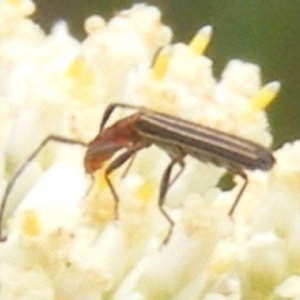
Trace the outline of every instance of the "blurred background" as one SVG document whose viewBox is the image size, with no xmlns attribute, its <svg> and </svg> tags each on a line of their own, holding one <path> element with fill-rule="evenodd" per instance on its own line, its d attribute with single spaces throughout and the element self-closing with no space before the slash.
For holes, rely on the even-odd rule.
<svg viewBox="0 0 300 300">
<path fill-rule="evenodd" d="M 264 83 L 278 79 L 282 84 L 281 92 L 274 102 L 268 109 L 269 118 L 274 139 L 274 149 L 278 148 L 283 142 L 300 138 L 300 0 L 285 0 L 200 0 L 196 1 L 188 0 L 175 0 L 169 1 L 165 0 L 151 0 L 145 2 L 159 7 L 163 14 L 162 19 L 165 24 L 171 26 L 175 34 L 174 41 L 189 41 L 200 27 L 209 24 L 213 26 L 213 38 L 207 54 L 214 62 L 215 75 L 217 78 L 229 59 L 235 58 L 258 64 L 262 71 L 262 79 Z M 97 14 L 107 19 L 111 18 L 115 12 L 129 7 L 139 1 L 127 0 L 112 0 L 108 1 L 98 0 L 35 0 L 37 11 L 33 17 L 47 32 L 55 22 L 62 19 L 68 22 L 71 33 L 79 39 L 83 39 L 85 35 L 83 28 L 83 22 L 90 15 Z"/>
</svg>

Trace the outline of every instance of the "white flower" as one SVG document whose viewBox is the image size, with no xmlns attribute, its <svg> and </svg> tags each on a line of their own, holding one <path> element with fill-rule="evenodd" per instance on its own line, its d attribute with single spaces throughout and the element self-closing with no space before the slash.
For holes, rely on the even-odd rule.
<svg viewBox="0 0 300 300">
<path fill-rule="evenodd" d="M 123 179 L 124 167 L 109 176 L 120 199 L 117 220 L 115 216 L 115 200 L 103 174 L 104 167 L 96 172 L 92 181 L 84 173 L 84 148 L 79 145 L 64 145 L 51 142 L 30 162 L 13 187 L 8 199 L 2 224 L 8 239 L 0 244 L 0 299 L 207 299 L 263 299 L 281 297 L 297 297 L 300 267 L 298 256 L 299 250 L 299 189 L 300 155 L 299 142 L 287 144 L 273 153 L 277 161 L 271 172 L 247 171 L 248 184 L 235 213 L 233 223 L 227 214 L 243 183 L 243 179 L 236 176 L 237 185 L 231 191 L 221 191 L 216 185 L 226 170 L 187 158 L 185 171 L 169 190 L 163 207 L 175 224 L 168 242 L 162 245 L 170 229 L 170 224 L 158 208 L 157 201 L 161 177 L 170 160 L 162 150 L 152 147 L 138 154 L 131 168 Z M 262 85 L 259 66 L 237 60 L 230 61 L 218 81 L 213 75 L 212 60 L 203 54 L 213 32 L 210 25 L 200 29 L 189 44 L 179 43 L 171 46 L 172 30 L 161 22 L 160 12 L 157 8 L 140 4 L 119 13 L 107 22 L 98 16 L 92 16 L 84 22 L 88 37 L 81 43 L 69 35 L 66 23 L 57 23 L 48 36 L 27 17 L 35 10 L 30 0 L 0 0 L 0 99 L 1 107 L 0 162 L 1 188 L 3 193 L 9 180 L 19 167 L 46 136 L 53 134 L 88 143 L 98 134 L 101 118 L 106 107 L 113 102 L 122 102 L 149 108 L 185 119 L 248 139 L 268 147 L 272 141 L 264 108 L 273 100 L 279 89 L 278 81 Z M 119 109 L 113 115 L 109 125 L 131 112 Z"/>
</svg>

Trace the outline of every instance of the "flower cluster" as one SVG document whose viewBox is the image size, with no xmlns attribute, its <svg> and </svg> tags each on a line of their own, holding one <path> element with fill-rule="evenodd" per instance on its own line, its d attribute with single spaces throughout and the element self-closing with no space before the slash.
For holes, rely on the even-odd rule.
<svg viewBox="0 0 300 300">
<path fill-rule="evenodd" d="M 7 239 L 0 243 L 0 299 L 136 299 L 217 299 L 300 299 L 300 265 L 298 256 L 300 245 L 300 183 L 300 141 L 285 145 L 274 153 L 276 163 L 270 172 L 257 171 L 247 172 L 248 182 L 232 221 L 227 214 L 243 183 L 243 179 L 235 176 L 236 186 L 230 191 L 219 190 L 218 182 L 227 170 L 186 157 L 186 169 L 168 192 L 164 208 L 176 225 L 167 244 L 162 244 L 171 226 L 159 209 L 157 201 L 161 177 L 170 159 L 163 151 L 153 146 L 138 154 L 128 173 L 122 167 L 109 176 L 120 199 L 116 220 L 114 198 L 103 174 L 104 167 L 95 174 L 92 182 L 85 174 L 83 164 L 85 150 L 82 146 L 49 142 L 37 157 L 30 161 L 11 189 L 1 224 Z M 119 102 L 146 107 L 244 138 L 268 147 L 273 143 L 264 109 L 275 97 L 279 89 L 278 81 L 262 85 L 259 66 L 238 60 L 229 61 L 219 80 L 213 76 L 212 60 L 204 55 L 212 30 L 210 25 L 200 29 L 190 43 L 171 44 L 172 30 L 162 23 L 160 11 L 154 7 L 140 4 L 118 13 L 109 22 L 98 16 L 89 17 L 84 24 L 88 37 L 81 43 L 71 36 L 65 23 L 57 23 L 48 35 L 28 17 L 36 10 L 31 0 L 0 0 L 0 188 L 4 194 L 10 179 L 45 138 L 52 134 L 87 143 L 98 134 L 102 114 L 109 104 Z M 118 109 L 113 115 L 112 122 L 128 115 L 128 109 Z"/>
</svg>

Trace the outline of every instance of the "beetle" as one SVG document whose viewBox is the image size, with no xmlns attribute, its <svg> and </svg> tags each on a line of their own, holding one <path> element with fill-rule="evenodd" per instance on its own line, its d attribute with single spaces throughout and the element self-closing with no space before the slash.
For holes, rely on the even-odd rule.
<svg viewBox="0 0 300 300">
<path fill-rule="evenodd" d="M 165 151 L 170 157 L 170 162 L 163 174 L 160 185 L 158 199 L 158 207 L 170 225 L 168 233 L 163 243 L 168 241 L 172 233 L 174 222 L 163 207 L 165 198 L 168 190 L 184 170 L 185 164 L 184 159 L 188 154 L 200 161 L 224 167 L 230 172 L 243 178 L 244 182 L 228 213 L 231 217 L 248 183 L 248 178 L 244 170 L 253 170 L 257 169 L 267 171 L 273 167 L 275 160 L 270 150 L 249 140 L 173 116 L 142 107 L 121 103 L 113 103 L 108 106 L 103 115 L 98 135 L 88 143 L 53 135 L 48 136 L 36 149 L 22 166 L 16 172 L 6 187 L 0 208 L 0 235 L 2 239 L 2 222 L 5 206 L 10 192 L 16 180 L 26 167 L 39 153 L 49 141 L 86 146 L 87 150 L 84 159 L 84 165 L 86 173 L 92 175 L 107 161 L 111 160 L 104 172 L 104 176 L 115 200 L 115 215 L 118 219 L 118 209 L 119 197 L 113 184 L 109 177 L 111 173 L 130 159 L 134 158 L 136 153 L 145 148 L 155 145 Z M 111 115 L 116 108 L 136 110 L 133 114 L 121 119 L 109 127 L 105 127 Z M 172 170 L 176 164 L 180 167 L 178 173 L 171 179 Z M 119 150 L 124 150 L 116 158 L 111 159 Z"/>
</svg>

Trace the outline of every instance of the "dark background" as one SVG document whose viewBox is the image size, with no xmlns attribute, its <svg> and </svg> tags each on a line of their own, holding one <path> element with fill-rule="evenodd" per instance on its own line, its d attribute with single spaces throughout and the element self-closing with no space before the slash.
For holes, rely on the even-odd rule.
<svg viewBox="0 0 300 300">
<path fill-rule="evenodd" d="M 268 109 L 272 132 L 275 138 L 274 143 L 274 148 L 279 147 L 283 142 L 300 138 L 300 54 L 300 0 L 200 0 L 196 1 L 188 0 L 174 0 L 170 1 L 154 0 L 145 2 L 159 7 L 163 14 L 163 22 L 171 26 L 175 34 L 174 41 L 189 41 L 199 28 L 207 24 L 211 24 L 214 30 L 212 42 L 206 54 L 213 59 L 215 75 L 218 76 L 228 60 L 235 58 L 245 60 L 259 65 L 262 70 L 262 78 L 264 83 L 274 80 L 279 80 L 282 84 L 281 92 L 275 101 Z M 41 0 L 36 0 L 37 11 L 33 18 L 48 31 L 57 20 L 64 19 L 69 23 L 71 33 L 80 39 L 84 39 L 83 23 L 85 18 L 93 14 L 98 14 L 107 19 L 112 17 L 115 12 L 129 7 L 138 1 L 113 0 L 109 1 L 97 0 L 53 0 L 49 1 Z"/>
</svg>

